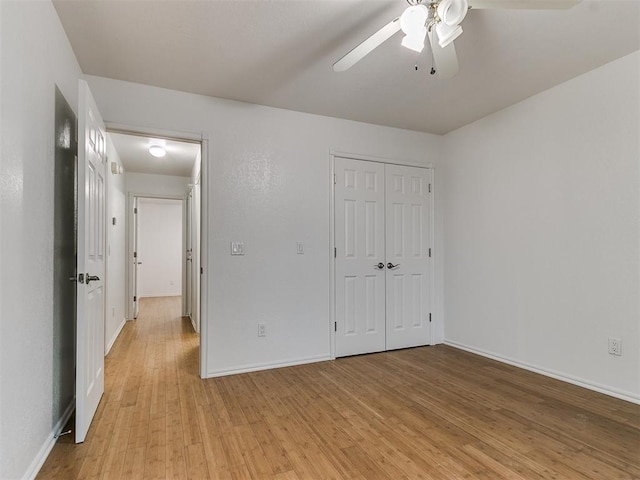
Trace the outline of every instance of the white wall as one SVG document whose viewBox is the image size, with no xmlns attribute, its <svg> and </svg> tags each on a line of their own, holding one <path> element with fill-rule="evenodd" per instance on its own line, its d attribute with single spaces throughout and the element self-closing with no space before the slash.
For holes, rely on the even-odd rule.
<svg viewBox="0 0 640 480">
<path fill-rule="evenodd" d="M 441 163 L 444 179 L 446 340 L 631 398 L 640 399 L 640 231 L 640 120 L 640 53 L 636 52 L 447 135 L 445 161 Z M 607 354 L 608 336 L 622 338 L 622 358 Z"/>
<path fill-rule="evenodd" d="M 206 178 L 209 238 L 208 265 L 210 276 L 206 294 L 209 314 L 205 339 L 208 353 L 206 376 L 243 369 L 326 358 L 330 355 L 329 308 L 329 264 L 330 149 L 373 155 L 422 163 L 434 161 L 440 154 L 441 138 L 431 135 L 229 101 L 89 76 L 88 81 L 105 120 L 114 123 L 173 131 L 202 132 L 210 139 Z M 245 256 L 230 257 L 230 241 L 245 242 Z M 257 337 L 257 322 L 267 323 L 267 337 Z M 305 255 L 296 255 L 296 241 L 305 241 Z"/>
<path fill-rule="evenodd" d="M 53 268 L 54 111 L 56 84 L 76 112 L 78 91 L 77 82 L 81 72 L 53 7 L 50 2 L 18 2 L 2 0 L 0 4 L 0 111 L 0 238 L 0 479 L 12 479 L 33 475 L 52 444 L 53 430 L 58 419 L 53 418 Z"/>
<path fill-rule="evenodd" d="M 125 187 L 127 192 L 139 194 L 148 194 L 158 196 L 166 195 L 167 196 L 185 196 L 188 189 L 188 185 L 190 181 L 190 177 L 185 177 L 162 175 L 134 173 L 125 172 Z"/>
<path fill-rule="evenodd" d="M 138 297 L 178 296 L 182 294 L 182 274 L 183 206 L 181 200 L 171 200 L 147 198 L 141 198 L 138 202 L 138 261 L 142 262 L 138 270 Z"/>
<path fill-rule="evenodd" d="M 122 163 L 109 135 L 107 135 L 107 155 L 108 159 L 107 172 L 107 250 L 108 254 L 107 271 L 107 310 L 105 318 L 105 353 L 109 351 L 125 323 L 126 319 L 126 261 L 127 257 L 126 250 L 126 198 L 124 174 L 112 174 L 110 164 L 115 161 L 122 168 Z M 115 217 L 115 225 L 112 223 Z"/>
</svg>

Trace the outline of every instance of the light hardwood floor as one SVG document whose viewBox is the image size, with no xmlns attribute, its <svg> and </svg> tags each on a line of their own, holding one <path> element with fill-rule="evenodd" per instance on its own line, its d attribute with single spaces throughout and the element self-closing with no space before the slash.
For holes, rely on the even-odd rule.
<svg viewBox="0 0 640 480">
<path fill-rule="evenodd" d="M 509 479 L 640 479 L 640 407 L 445 346 L 419 348 L 341 359 L 331 362 L 204 380 L 198 377 L 198 340 L 188 320 L 180 317 L 179 298 L 143 299 L 139 319 L 127 324 L 106 360 L 106 390 L 84 445 L 75 445 L 69 437 L 60 438 L 37 478 L 81 479 L 172 478 L 277 479 Z"/>
</svg>

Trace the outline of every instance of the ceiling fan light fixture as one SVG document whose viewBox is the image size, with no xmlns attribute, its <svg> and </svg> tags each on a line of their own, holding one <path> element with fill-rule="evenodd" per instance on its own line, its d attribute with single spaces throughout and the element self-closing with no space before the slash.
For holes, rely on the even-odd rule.
<svg viewBox="0 0 640 480">
<path fill-rule="evenodd" d="M 151 155 L 157 158 L 161 158 L 165 156 L 166 154 L 166 150 L 163 146 L 157 145 L 151 145 L 148 150 Z"/>
<path fill-rule="evenodd" d="M 429 14 L 428 8 L 425 5 L 420 4 L 407 7 L 400 17 L 400 26 L 405 35 L 402 41 L 402 46 L 406 47 L 419 53 L 423 50 L 427 31 L 426 24 Z"/>
<path fill-rule="evenodd" d="M 468 0 L 441 0 L 437 8 L 437 13 L 441 22 L 449 26 L 455 26 L 460 24 L 464 19 L 468 11 Z"/>
<path fill-rule="evenodd" d="M 441 22 L 436 25 L 436 31 L 440 47 L 445 48 L 450 44 L 463 33 L 462 27 L 459 25 L 450 26 Z"/>
<path fill-rule="evenodd" d="M 417 34 L 407 35 L 403 39 L 401 44 L 405 47 L 410 49 L 418 53 L 422 52 L 424 45 L 427 32 L 426 26 L 422 31 Z"/>
</svg>

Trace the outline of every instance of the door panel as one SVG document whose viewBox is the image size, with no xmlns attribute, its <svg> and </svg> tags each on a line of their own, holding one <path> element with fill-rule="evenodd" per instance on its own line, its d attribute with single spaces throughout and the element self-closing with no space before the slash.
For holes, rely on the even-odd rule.
<svg viewBox="0 0 640 480">
<path fill-rule="evenodd" d="M 385 261 L 384 232 L 384 166 L 380 164 L 344 158 L 336 158 L 335 212 L 336 240 L 336 356 L 344 356 L 385 350 L 385 312 L 384 269 L 378 269 L 376 265 Z"/>
<path fill-rule="evenodd" d="M 105 131 L 103 123 L 87 84 L 81 80 L 79 87 L 80 96 L 79 100 L 78 197 L 78 272 L 84 275 L 84 282 L 78 282 L 77 300 L 78 304 L 76 382 L 76 443 L 83 442 L 104 390 L 104 373 L 105 253 L 105 153 Z"/>
<path fill-rule="evenodd" d="M 386 188 L 386 264 L 391 263 L 394 267 L 386 269 L 386 350 L 430 344 L 429 306 L 430 294 L 429 275 L 430 215 L 429 173 L 427 169 L 386 164 L 385 168 Z"/>
<path fill-rule="evenodd" d="M 132 258 L 133 266 L 133 318 L 137 319 L 139 312 L 139 296 L 138 292 L 139 278 L 139 269 L 142 262 L 141 261 L 138 255 L 138 226 L 139 222 L 138 207 L 138 197 L 134 197 L 133 202 L 133 260 Z"/>
</svg>

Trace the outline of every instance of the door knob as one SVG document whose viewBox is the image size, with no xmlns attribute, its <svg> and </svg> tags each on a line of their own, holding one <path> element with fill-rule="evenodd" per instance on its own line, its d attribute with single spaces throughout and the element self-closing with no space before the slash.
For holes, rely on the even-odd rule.
<svg viewBox="0 0 640 480">
<path fill-rule="evenodd" d="M 376 265 L 374 265 L 374 267 L 380 270 L 384 269 L 384 264 L 381 262 Z"/>
<path fill-rule="evenodd" d="M 87 272 L 86 277 L 86 283 L 88 286 L 90 282 L 93 281 L 98 281 L 100 280 L 99 276 L 95 275 L 89 275 Z"/>
<path fill-rule="evenodd" d="M 393 265 L 390 261 L 387 265 L 387 268 L 390 269 L 394 269 L 400 266 L 400 264 Z"/>
</svg>

